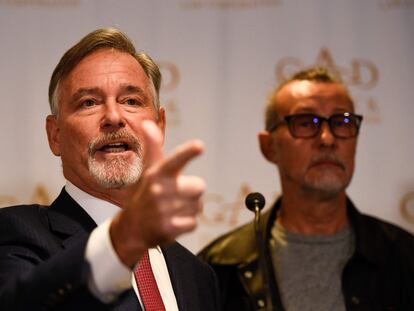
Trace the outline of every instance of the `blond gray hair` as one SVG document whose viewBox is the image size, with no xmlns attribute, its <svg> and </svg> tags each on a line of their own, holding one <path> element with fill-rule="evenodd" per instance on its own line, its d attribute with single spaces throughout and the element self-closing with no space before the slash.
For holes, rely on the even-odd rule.
<svg viewBox="0 0 414 311">
<path fill-rule="evenodd" d="M 105 48 L 111 48 L 129 54 L 135 58 L 142 67 L 150 82 L 150 87 L 153 97 L 153 103 L 156 111 L 158 112 L 160 106 L 159 97 L 159 93 L 162 77 L 158 65 L 146 54 L 142 52 L 137 52 L 131 40 L 122 32 L 115 28 L 100 28 L 88 34 L 72 47 L 64 54 L 55 68 L 51 77 L 48 94 L 51 113 L 57 117 L 59 111 L 58 92 L 60 81 L 68 75 L 80 61 L 93 52 Z"/>
</svg>

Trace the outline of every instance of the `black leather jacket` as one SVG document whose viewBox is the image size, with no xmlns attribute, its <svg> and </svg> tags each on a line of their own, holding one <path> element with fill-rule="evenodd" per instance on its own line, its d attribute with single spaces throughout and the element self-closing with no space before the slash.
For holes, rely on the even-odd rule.
<svg viewBox="0 0 414 311">
<path fill-rule="evenodd" d="M 414 310 L 414 236 L 395 226 L 370 216 L 359 213 L 348 198 L 347 203 L 348 217 L 355 233 L 355 252 L 346 265 L 342 274 L 342 286 L 347 310 Z M 266 298 L 263 288 L 262 274 L 258 262 L 258 254 L 253 222 L 220 237 L 205 248 L 199 253 L 199 257 L 210 264 L 216 272 L 219 278 L 222 296 L 223 310 L 270 310 L 266 306 Z M 265 258 L 269 275 L 272 310 L 284 310 L 280 299 L 267 242 Z M 280 205 L 280 198 L 271 209 L 262 215 L 261 224 L 265 241 L 269 241 L 270 231 Z"/>
</svg>

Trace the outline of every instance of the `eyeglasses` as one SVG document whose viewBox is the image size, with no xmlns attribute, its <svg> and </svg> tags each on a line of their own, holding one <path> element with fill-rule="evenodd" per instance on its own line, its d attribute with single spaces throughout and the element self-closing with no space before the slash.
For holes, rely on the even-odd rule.
<svg viewBox="0 0 414 311">
<path fill-rule="evenodd" d="M 334 114 L 327 118 L 311 114 L 297 114 L 285 116 L 282 120 L 278 122 L 269 129 L 269 132 L 272 132 L 278 128 L 281 124 L 286 123 L 292 136 L 296 138 L 313 138 L 320 134 L 323 122 L 325 121 L 328 123 L 331 133 L 337 138 L 348 138 L 357 137 L 363 117 L 349 112 L 338 114 Z"/>
</svg>

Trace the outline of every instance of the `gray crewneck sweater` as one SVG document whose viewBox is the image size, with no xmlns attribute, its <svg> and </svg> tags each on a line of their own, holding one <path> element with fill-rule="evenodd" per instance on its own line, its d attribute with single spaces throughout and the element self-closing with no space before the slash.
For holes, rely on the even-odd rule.
<svg viewBox="0 0 414 311">
<path fill-rule="evenodd" d="M 349 225 L 334 235 L 305 235 L 289 232 L 276 222 L 271 231 L 270 247 L 272 260 L 283 305 L 287 311 L 329 311 L 338 311 L 345 310 L 344 300 L 341 283 L 342 272 L 346 263 L 353 253 L 355 248 L 354 234 Z"/>
</svg>

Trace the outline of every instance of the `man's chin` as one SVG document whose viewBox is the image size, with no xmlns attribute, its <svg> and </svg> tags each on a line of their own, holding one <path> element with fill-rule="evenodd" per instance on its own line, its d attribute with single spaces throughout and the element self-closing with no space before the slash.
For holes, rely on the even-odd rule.
<svg viewBox="0 0 414 311">
<path fill-rule="evenodd" d="M 335 196 L 345 190 L 349 183 L 342 178 L 335 175 L 327 176 L 326 175 L 322 177 L 305 180 L 305 187 L 310 191 L 312 191 L 327 195 L 328 196 Z"/>
<path fill-rule="evenodd" d="M 136 157 L 134 163 L 130 163 L 121 158 L 115 158 L 110 161 L 99 162 L 94 159 L 89 162 L 89 171 L 99 185 L 107 189 L 117 189 L 126 187 L 130 186 L 134 184 L 139 180 L 141 173 L 142 166 L 140 161 Z"/>
<path fill-rule="evenodd" d="M 97 183 L 103 188 L 108 189 L 122 189 L 127 187 L 131 185 L 123 180 L 118 180 L 100 179 L 96 179 Z"/>
<path fill-rule="evenodd" d="M 100 186 L 106 189 L 117 189 L 126 188 L 135 184 L 138 180 L 140 176 L 138 172 L 133 172 L 129 171 L 129 173 L 120 175 L 118 171 L 117 174 L 111 174 L 108 172 L 97 172 L 91 171 L 91 174 Z"/>
</svg>

